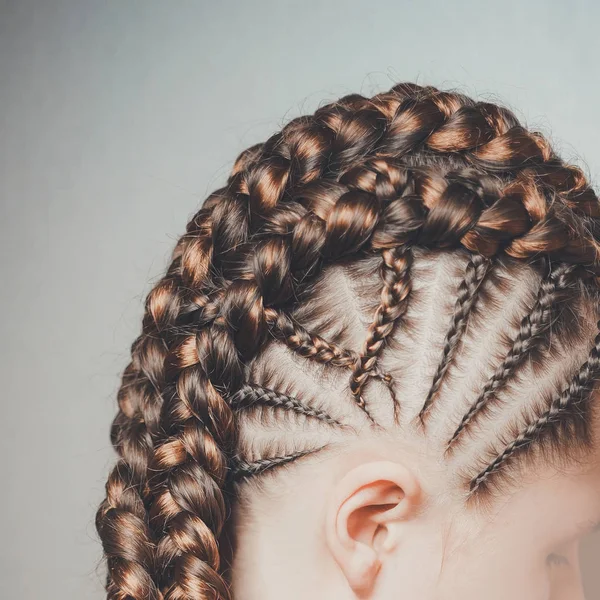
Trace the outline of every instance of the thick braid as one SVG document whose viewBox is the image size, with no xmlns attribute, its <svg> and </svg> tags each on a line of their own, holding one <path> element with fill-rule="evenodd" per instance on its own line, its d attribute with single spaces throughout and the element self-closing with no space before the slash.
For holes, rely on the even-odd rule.
<svg viewBox="0 0 600 600">
<path fill-rule="evenodd" d="M 574 425 L 578 429 L 583 430 L 583 442 L 589 434 L 588 410 L 582 404 L 587 402 L 600 373 L 600 332 L 595 338 L 593 347 L 586 361 L 565 388 L 553 398 L 548 409 L 526 425 L 512 442 L 508 444 L 483 470 L 470 481 L 469 490 L 472 495 L 489 482 L 493 474 L 497 473 L 512 458 L 535 442 L 539 442 L 543 435 L 552 437 L 560 435 L 561 430 L 566 433 L 570 425 Z M 600 321 L 596 324 L 600 329 Z"/>
<path fill-rule="evenodd" d="M 419 419 L 423 423 L 432 406 L 434 398 L 443 382 L 444 377 L 456 354 L 468 321 L 469 316 L 478 296 L 479 289 L 493 262 L 482 255 L 472 255 L 467 264 L 464 278 L 459 286 L 457 298 L 450 326 L 445 338 L 442 356 L 435 373 L 428 393 L 419 414 Z"/>
<path fill-rule="evenodd" d="M 110 474 L 106 484 L 106 495 L 97 512 L 95 524 L 102 542 L 108 566 L 106 588 L 108 598 L 157 599 L 162 598 L 156 582 L 154 567 L 154 544 L 147 511 L 151 496 L 148 484 L 148 471 L 159 430 L 159 419 L 162 403 L 161 393 L 164 386 L 162 364 L 166 355 L 164 335 L 178 311 L 179 299 L 175 291 L 177 286 L 171 270 L 155 287 L 147 297 L 142 325 L 142 333 L 131 346 L 132 360 L 124 371 L 117 397 L 119 409 L 111 427 L 111 441 L 120 458 Z"/>
<path fill-rule="evenodd" d="M 153 501 L 150 514 L 157 541 L 155 560 L 159 585 L 165 600 L 171 600 L 188 597 L 188 591 L 193 589 L 197 599 L 229 598 L 227 586 L 219 572 L 220 564 L 217 542 L 224 523 L 226 512 L 222 490 L 227 472 L 227 456 L 234 444 L 235 431 L 232 411 L 223 398 L 223 391 L 242 384 L 243 368 L 232 336 L 219 317 L 208 327 L 203 327 L 190 334 L 184 329 L 173 328 L 169 354 L 165 362 L 168 387 L 161 422 L 163 438 L 155 449 L 152 467 L 155 474 L 150 482 L 153 492 Z M 227 228 L 221 220 L 229 218 L 227 214 L 210 205 L 211 212 L 201 210 L 182 239 L 181 268 L 182 291 L 200 289 L 210 284 L 209 271 L 213 248 L 212 239 L 214 230 Z M 232 310 L 225 298 L 223 310 Z"/>
<path fill-rule="evenodd" d="M 303 182 L 313 182 L 320 168 L 322 176 L 341 178 L 341 174 L 369 156 L 398 159 L 422 146 L 438 153 L 461 153 L 479 169 L 483 166 L 493 172 L 522 171 L 533 187 L 533 181 L 561 183 L 557 190 L 569 208 L 594 216 L 593 192 L 583 184 L 576 169 L 564 166 L 550 151 L 547 143 L 539 134 L 531 133 L 518 124 L 514 116 L 506 109 L 486 103 L 475 103 L 458 94 L 439 92 L 427 87 L 412 97 L 394 90 L 370 100 L 354 95 L 340 99 L 336 104 L 320 108 L 312 118 L 297 118 L 263 145 L 260 164 L 251 177 L 240 172 L 234 176 L 241 193 L 247 194 L 252 203 L 253 191 L 265 193 L 268 198 L 264 205 L 272 209 L 289 186 L 293 151 L 314 152 L 309 158 L 314 167 Z M 483 211 L 480 222 L 472 222 L 461 242 L 467 249 L 490 256 L 502 246 L 507 254 L 520 258 L 535 256 L 540 250 L 541 240 L 550 243 L 549 234 L 554 234 L 554 242 L 550 250 L 557 255 L 572 254 L 572 261 L 585 261 L 598 254 L 598 244 L 588 244 L 584 249 L 561 222 L 569 216 L 561 213 L 558 219 L 541 219 L 533 202 L 519 209 L 537 225 L 529 232 L 519 212 L 517 192 L 512 192 Z M 313 147 L 303 139 L 310 137 L 318 141 Z M 328 141 L 332 145 L 328 151 L 323 148 Z M 447 240 L 440 240 L 441 246 L 447 246 Z M 431 208 L 429 200 L 424 198 L 427 207 Z"/>
<path fill-rule="evenodd" d="M 448 453 L 459 440 L 474 424 L 490 405 L 493 401 L 498 404 L 497 394 L 516 373 L 518 368 L 536 347 L 543 342 L 545 333 L 549 332 L 552 321 L 552 317 L 557 307 L 557 298 L 560 293 L 568 289 L 573 280 L 572 276 L 575 269 L 574 265 L 558 264 L 540 284 L 536 301 L 530 312 L 521 321 L 519 331 L 503 361 L 496 369 L 484 386 L 481 392 L 462 419 L 447 445 Z"/>
<path fill-rule="evenodd" d="M 268 329 L 262 303 L 270 298 L 267 291 L 284 302 L 289 289 L 285 260 L 278 263 L 282 268 L 273 279 L 263 275 L 273 271 L 262 263 L 275 260 L 270 254 L 271 248 L 266 244 L 256 251 L 257 261 L 248 262 L 247 276 L 233 281 L 225 294 L 219 294 L 221 304 L 219 314 L 209 325 L 183 337 L 172 348 L 167 368 L 174 386 L 162 427 L 168 435 L 155 453 L 155 499 L 151 514 L 157 532 L 163 534 L 158 543 L 156 559 L 160 583 L 166 600 L 188 598 L 192 589 L 196 598 L 229 598 L 229 592 L 220 572 L 218 541 L 224 524 L 226 509 L 223 491 L 227 474 L 227 457 L 235 447 L 235 430 L 232 412 L 224 397 L 235 393 L 244 383 L 244 363 L 256 353 L 266 338 Z M 210 196 L 207 202 L 212 211 L 209 218 L 194 218 L 185 238 L 187 245 L 182 254 L 182 286 L 189 290 L 201 289 L 209 284 L 207 258 L 212 269 L 225 282 L 235 274 L 250 236 L 260 225 L 262 219 L 254 219 L 242 206 L 249 201 L 257 215 L 264 215 L 275 204 L 287 185 L 287 176 L 279 164 L 271 163 L 274 168 L 268 187 L 244 170 L 233 174 L 226 188 Z M 204 239 L 213 243 L 205 249 L 200 242 Z"/>
</svg>

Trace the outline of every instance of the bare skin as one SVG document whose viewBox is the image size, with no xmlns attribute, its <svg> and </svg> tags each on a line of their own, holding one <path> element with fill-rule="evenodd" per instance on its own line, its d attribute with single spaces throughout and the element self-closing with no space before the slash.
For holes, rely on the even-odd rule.
<svg viewBox="0 0 600 600">
<path fill-rule="evenodd" d="M 399 450 L 397 443 L 384 437 L 360 436 L 337 451 L 313 457 L 283 473 L 274 476 L 249 493 L 249 502 L 235 509 L 237 547 L 233 567 L 234 597 L 243 600 L 359 599 L 392 600 L 403 598 L 426 600 L 577 600 L 584 599 L 578 553 L 580 542 L 600 520 L 600 452 L 573 468 L 540 468 L 483 512 L 464 505 L 464 496 L 449 492 L 452 477 L 430 451 Z"/>
</svg>

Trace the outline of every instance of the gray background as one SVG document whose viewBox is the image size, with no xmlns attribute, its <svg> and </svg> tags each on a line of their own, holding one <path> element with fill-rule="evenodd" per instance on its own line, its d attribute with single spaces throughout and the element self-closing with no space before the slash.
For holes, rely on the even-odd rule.
<svg viewBox="0 0 600 600">
<path fill-rule="evenodd" d="M 121 371 L 129 359 L 129 346 L 140 330 L 144 297 L 162 272 L 174 242 L 206 195 L 224 182 L 234 158 L 243 148 L 263 140 L 295 115 L 314 111 L 320 103 L 350 92 L 375 93 L 405 79 L 450 88 L 509 105 L 525 123 L 546 133 L 564 156 L 582 166 L 597 186 L 600 166 L 598 100 L 600 43 L 596 30 L 600 12 L 597 1 L 410 2 L 284 1 L 237 2 L 98 0 L 0 0 L 0 171 L 2 278 L 1 332 L 3 389 L 0 446 L 2 460 L 0 596 L 24 599 L 102 599 L 103 570 L 93 520 L 114 455 L 108 437 Z M 599 540 L 585 552 L 586 567 L 600 556 Z"/>
</svg>

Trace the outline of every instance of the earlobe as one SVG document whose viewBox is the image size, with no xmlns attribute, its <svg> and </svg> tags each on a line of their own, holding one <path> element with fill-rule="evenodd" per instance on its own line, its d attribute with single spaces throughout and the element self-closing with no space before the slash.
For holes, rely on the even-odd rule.
<svg viewBox="0 0 600 600">
<path fill-rule="evenodd" d="M 352 469 L 337 485 L 328 505 L 325 528 L 328 546 L 334 558 L 344 574 L 352 590 L 360 597 L 366 597 L 375 585 L 380 569 L 399 541 L 400 535 L 399 523 L 411 518 L 420 502 L 421 488 L 414 474 L 401 464 L 390 461 L 373 461 Z"/>
</svg>

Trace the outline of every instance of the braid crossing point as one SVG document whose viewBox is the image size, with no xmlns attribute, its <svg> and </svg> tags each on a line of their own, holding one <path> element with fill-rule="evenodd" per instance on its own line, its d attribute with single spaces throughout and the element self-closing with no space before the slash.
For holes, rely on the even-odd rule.
<svg viewBox="0 0 600 600">
<path fill-rule="evenodd" d="M 250 461 L 238 456 L 238 420 L 254 418 L 241 403 L 240 391 L 248 389 L 249 366 L 267 344 L 277 343 L 320 365 L 350 369 L 348 419 L 367 411 L 365 385 L 371 376 L 382 380 L 390 392 L 396 422 L 399 418 L 396 381 L 377 364 L 392 338 L 405 323 L 415 288 L 415 256 L 423 250 L 472 256 L 455 307 L 442 356 L 423 409 L 427 412 L 457 351 L 480 285 L 498 259 L 528 263 L 542 256 L 573 269 L 573 277 L 594 281 L 599 274 L 598 199 L 579 168 L 563 163 L 540 133 L 527 131 L 508 109 L 455 93 L 405 82 L 370 98 L 353 93 L 287 123 L 279 133 L 239 154 L 226 185 L 210 194 L 178 240 L 166 273 L 147 296 L 141 335 L 131 347 L 131 362 L 124 371 L 110 437 L 119 458 L 106 483 L 106 495 L 95 518 L 107 564 L 106 598 L 118 600 L 227 600 L 231 594 L 223 574 L 218 542 L 228 513 L 224 487 L 235 462 L 246 476 L 287 465 L 315 448 L 293 448 L 278 457 L 259 456 Z M 317 304 L 309 293 L 331 266 L 372 259 L 380 260 L 378 303 L 360 349 L 346 348 L 292 318 L 300 303 Z M 493 383 L 494 391 L 528 352 L 527 347 L 548 322 L 550 307 L 543 304 L 526 325 L 528 329 Z M 265 391 L 259 398 L 263 408 L 278 414 L 295 411 L 326 427 L 329 414 Z M 554 408 L 546 428 L 557 426 L 566 410 Z M 498 466 L 486 475 L 486 483 L 503 470 Z"/>
<path fill-rule="evenodd" d="M 345 349 L 334 343 L 326 340 L 314 332 L 309 332 L 299 324 L 293 321 L 289 316 L 282 313 L 270 314 L 271 332 L 295 352 L 304 357 L 319 362 L 341 367 L 347 367 L 353 369 L 352 383 L 354 379 L 354 374 L 363 357 L 352 350 Z M 393 378 L 387 373 L 382 372 L 378 365 L 372 363 L 362 376 L 361 390 L 364 383 L 364 378 L 371 377 L 381 380 L 388 389 L 392 398 L 394 409 L 396 416 L 398 403 L 393 383 Z M 372 416 L 369 412 L 363 399 L 360 395 L 357 404 L 364 412 L 372 424 L 376 424 Z"/>
<path fill-rule="evenodd" d="M 411 287 L 409 274 L 412 257 L 409 247 L 405 246 L 401 248 L 387 249 L 383 251 L 383 262 L 381 268 L 384 285 L 381 302 L 376 312 L 361 354 L 351 376 L 350 388 L 353 396 L 359 405 L 364 408 L 365 401 L 361 393 L 370 371 L 375 368 L 378 354 L 380 353 L 386 338 L 392 332 L 395 322 L 406 312 L 407 302 Z M 396 399 L 393 404 L 395 419 L 398 419 L 398 405 Z"/>
</svg>

